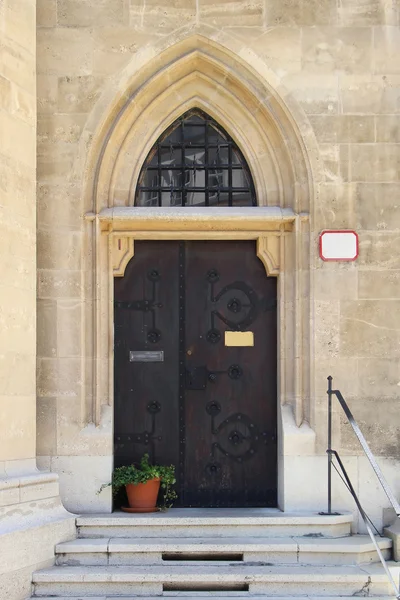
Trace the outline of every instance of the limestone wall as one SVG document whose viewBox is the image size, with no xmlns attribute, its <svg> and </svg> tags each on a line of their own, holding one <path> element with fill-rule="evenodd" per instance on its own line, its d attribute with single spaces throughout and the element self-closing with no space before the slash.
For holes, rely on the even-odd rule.
<svg viewBox="0 0 400 600">
<path fill-rule="evenodd" d="M 74 518 L 61 506 L 57 474 L 39 473 L 36 467 L 36 4 L 34 0 L 3 0 L 0 4 L 0 258 L 0 598 L 23 600 L 31 595 L 32 570 L 54 564 L 54 544 L 75 536 Z"/>
<path fill-rule="evenodd" d="M 91 3 L 74 0 L 38 0 L 38 435 L 39 464 L 60 473 L 65 504 L 74 511 L 110 510 L 110 496 L 95 496 L 96 488 L 109 477 L 112 464 L 112 386 L 103 383 L 112 355 L 96 333 L 101 316 L 92 305 L 100 300 L 104 280 L 94 277 L 93 260 L 100 261 L 97 222 L 84 220 L 85 211 L 97 212 L 94 199 L 101 144 L 112 129 L 119 108 L 144 85 L 150 73 L 168 67 L 161 57 L 175 45 L 197 35 L 226 49 L 230 59 L 229 75 L 234 76 L 241 60 L 258 80 L 260 103 L 268 109 L 272 87 L 292 118 L 292 125 L 313 165 L 309 175 L 309 232 L 304 234 L 303 298 L 309 317 L 303 319 L 301 359 L 304 363 L 300 399 L 289 382 L 282 402 L 288 405 L 282 412 L 280 484 L 287 508 L 324 508 L 326 492 L 325 475 L 326 376 L 330 374 L 345 395 L 396 491 L 400 493 L 396 404 L 399 387 L 400 340 L 399 261 L 400 120 L 399 5 L 395 0 L 261 0 L 232 2 L 227 0 L 105 0 Z M 379 524 L 386 501 L 377 489 L 343 418 L 341 427 L 337 413 L 335 441 L 344 454 L 357 489 Z M 360 257 L 355 263 L 323 263 L 318 257 L 318 235 L 323 228 L 355 228 L 360 235 Z M 352 507 L 345 493 L 337 492 L 337 504 Z M 298 428 L 297 404 L 303 405 L 302 427 Z M 160 96 L 169 86 L 168 76 L 159 89 Z M 158 124 L 147 122 L 148 130 L 156 129 Z"/>
<path fill-rule="evenodd" d="M 21 461 L 26 461 L 28 469 L 35 463 L 36 451 L 35 405 L 36 397 L 36 358 L 36 324 L 35 320 L 36 300 L 36 203 L 35 199 L 36 141 L 36 102 L 35 3 L 28 0 L 4 1 L 0 6 L 0 29 L 2 58 L 0 62 L 0 130 L 1 134 L 0 157 L 0 223 L 1 227 L 0 244 L 0 426 L 0 476 L 17 471 L 21 466 Z"/>
</svg>

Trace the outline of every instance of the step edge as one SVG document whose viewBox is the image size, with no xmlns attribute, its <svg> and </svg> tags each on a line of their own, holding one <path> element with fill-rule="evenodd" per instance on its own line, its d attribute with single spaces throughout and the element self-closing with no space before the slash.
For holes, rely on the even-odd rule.
<svg viewBox="0 0 400 600">
<path fill-rule="evenodd" d="M 349 524 L 353 522 L 353 514 L 342 514 L 332 516 L 312 515 L 304 517 L 297 516 L 279 517 L 272 516 L 250 517 L 183 517 L 133 516 L 106 517 L 102 516 L 79 516 L 76 520 L 78 527 L 103 526 L 114 526 L 119 524 L 124 525 L 127 523 L 133 527 L 142 525 L 159 526 L 217 525 L 228 526 L 250 526 L 268 525 L 273 526 L 292 526 L 294 527 L 314 525 L 331 527 L 336 525 Z"/>
<path fill-rule="evenodd" d="M 272 541 L 260 542 L 258 538 L 232 542 L 228 539 L 203 542 L 204 538 L 197 538 L 199 542 L 183 542 L 181 537 L 177 543 L 177 538 L 164 539 L 160 542 L 158 538 L 140 539 L 145 541 L 139 543 L 136 538 L 113 538 L 109 539 L 93 538 L 81 538 L 79 539 L 57 544 L 55 550 L 57 554 L 111 553 L 115 552 L 130 553 L 158 553 L 174 551 L 179 552 L 241 552 L 300 552 L 344 554 L 352 554 L 367 553 L 375 550 L 375 546 L 369 538 L 355 542 L 346 542 L 349 538 L 326 538 L 325 543 L 321 543 L 321 538 L 305 540 L 297 538 L 278 538 Z M 378 546 L 382 549 L 391 549 L 393 542 L 388 538 L 377 539 Z"/>
<path fill-rule="evenodd" d="M 276 571 L 269 567 L 260 573 L 249 572 L 244 565 L 241 572 L 224 573 L 218 572 L 210 573 L 206 567 L 199 568 L 197 573 L 188 573 L 186 566 L 184 572 L 173 572 L 169 569 L 167 573 L 146 573 L 127 571 L 111 572 L 104 566 L 100 572 L 87 571 L 80 573 L 65 572 L 66 567 L 60 567 L 58 572 L 33 574 L 33 584 L 48 583 L 71 583 L 100 582 L 107 583 L 119 581 L 149 583 L 183 583 L 198 582 L 217 583 L 228 582 L 233 583 L 290 582 L 294 583 L 313 582 L 335 583 L 339 581 L 348 582 L 364 582 L 369 576 L 372 583 L 384 582 L 390 585 L 385 573 L 369 573 L 361 570 L 353 573 L 343 572 L 339 569 L 335 572 L 318 573 L 313 566 L 313 572 L 304 572 L 304 568 L 300 564 L 296 569 L 295 573 L 290 565 L 286 567 L 287 571 Z"/>
</svg>

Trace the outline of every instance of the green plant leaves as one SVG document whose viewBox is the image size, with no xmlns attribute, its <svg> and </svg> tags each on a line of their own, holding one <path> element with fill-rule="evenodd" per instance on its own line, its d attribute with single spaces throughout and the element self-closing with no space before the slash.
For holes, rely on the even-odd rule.
<svg viewBox="0 0 400 600">
<path fill-rule="evenodd" d="M 170 507 L 177 496 L 176 492 L 172 488 L 176 481 L 174 465 L 167 466 L 153 465 L 149 464 L 149 456 L 146 452 L 143 456 L 138 466 L 132 464 L 127 466 L 123 466 L 115 468 L 112 475 L 112 482 L 102 485 L 98 493 L 108 486 L 112 485 L 113 489 L 113 495 L 116 496 L 121 488 L 128 484 L 134 484 L 145 483 L 150 480 L 156 478 L 160 478 L 162 491 L 163 501 L 159 508 L 163 510 Z"/>
</svg>

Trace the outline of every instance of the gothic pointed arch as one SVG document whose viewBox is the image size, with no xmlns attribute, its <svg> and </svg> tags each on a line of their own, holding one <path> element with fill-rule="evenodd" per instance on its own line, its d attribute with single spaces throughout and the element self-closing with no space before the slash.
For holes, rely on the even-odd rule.
<svg viewBox="0 0 400 600">
<path fill-rule="evenodd" d="M 141 170 L 138 180 L 135 199 L 135 206 L 151 207 L 182 206 L 257 206 L 257 201 L 253 182 L 249 167 L 240 149 L 225 130 L 213 119 L 202 110 L 194 108 L 181 115 L 160 137 L 150 151 Z"/>
<path fill-rule="evenodd" d="M 276 81 L 275 88 L 268 79 L 269 73 L 264 61 L 251 50 L 242 49 L 239 53 L 197 33 L 178 42 L 143 52 L 120 78 L 118 94 L 111 86 L 96 108 L 89 123 L 90 151 L 86 167 L 85 207 L 90 231 L 85 265 L 87 298 L 92 311 L 86 332 L 88 351 L 87 377 L 92 383 L 93 402 L 89 408 L 96 423 L 100 423 L 101 407 L 104 397 L 112 405 L 113 389 L 112 347 L 113 331 L 113 278 L 123 276 L 125 266 L 134 252 L 134 239 L 252 239 L 257 241 L 257 253 L 269 275 L 279 276 L 279 396 L 281 404 L 291 404 L 297 425 L 311 419 L 310 311 L 309 291 L 310 253 L 310 228 L 308 216 L 312 212 L 315 183 L 324 180 L 317 146 L 307 119 Z M 177 206 L 175 221 L 168 221 L 163 206 L 148 210 L 136 204 L 137 190 L 142 187 L 143 166 L 148 167 L 152 150 L 181 117 L 193 111 L 200 111 L 216 124 L 240 151 L 253 185 L 257 206 L 233 208 L 230 213 L 237 211 L 228 224 L 224 221 L 226 210 L 217 206 L 191 211 L 191 222 L 185 222 L 184 210 Z M 185 187 L 186 173 L 181 171 L 181 192 Z M 156 193 L 166 191 L 171 201 L 171 189 L 163 190 L 161 186 Z M 258 213 L 258 222 L 252 221 L 254 213 Z M 208 210 L 207 218 L 198 214 Z M 242 210 L 253 213 L 243 217 Z"/>
<path fill-rule="evenodd" d="M 104 207 L 119 206 L 133 206 L 141 167 L 151 149 L 165 130 L 186 111 L 196 108 L 204 111 L 222 127 L 240 148 L 250 169 L 259 206 L 291 207 L 297 212 L 308 212 L 314 192 L 313 181 L 322 177 L 311 128 L 304 114 L 298 117 L 288 109 L 289 95 L 283 96 L 284 90 L 272 87 L 243 57 L 246 53 L 234 56 L 232 50 L 200 35 L 195 34 L 163 50 L 139 70 L 124 74 L 124 90 L 119 92 L 103 116 L 91 143 L 91 150 L 87 166 L 86 208 L 97 213 Z M 249 60 L 259 67 L 258 57 L 249 55 Z M 141 64 L 139 57 L 135 64 Z"/>
</svg>

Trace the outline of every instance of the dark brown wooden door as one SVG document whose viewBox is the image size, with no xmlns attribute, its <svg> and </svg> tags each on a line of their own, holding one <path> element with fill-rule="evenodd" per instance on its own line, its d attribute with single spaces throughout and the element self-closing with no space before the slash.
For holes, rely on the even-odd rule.
<svg viewBox="0 0 400 600">
<path fill-rule="evenodd" d="M 276 463 L 277 459 L 276 418 L 276 375 L 277 371 L 276 320 L 276 279 L 267 277 L 263 265 L 256 256 L 255 242 L 135 242 L 135 255 L 127 267 L 124 277 L 115 281 L 115 465 L 136 462 L 147 451 L 155 462 L 177 465 L 179 506 L 276 506 Z M 234 332 L 247 332 L 246 343 L 254 339 L 254 345 L 238 346 L 243 341 Z"/>
</svg>

